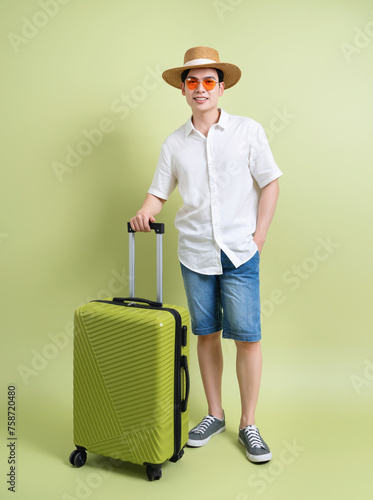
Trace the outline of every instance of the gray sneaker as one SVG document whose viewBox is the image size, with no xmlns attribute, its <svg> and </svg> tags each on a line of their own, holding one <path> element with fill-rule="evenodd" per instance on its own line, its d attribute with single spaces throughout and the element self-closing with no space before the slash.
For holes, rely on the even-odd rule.
<svg viewBox="0 0 373 500">
<path fill-rule="evenodd" d="M 223 412 L 223 417 L 221 420 L 211 415 L 207 415 L 200 423 L 189 432 L 189 439 L 187 445 L 191 447 L 199 447 L 203 446 L 209 442 L 210 438 L 226 430 L 225 423 L 225 416 Z"/>
<path fill-rule="evenodd" d="M 266 462 L 272 459 L 272 455 L 268 446 L 261 437 L 258 428 L 254 425 L 249 425 L 244 428 L 239 430 L 239 435 L 238 439 L 241 444 L 245 446 L 247 458 L 251 461 L 256 463 L 261 462 Z"/>
</svg>

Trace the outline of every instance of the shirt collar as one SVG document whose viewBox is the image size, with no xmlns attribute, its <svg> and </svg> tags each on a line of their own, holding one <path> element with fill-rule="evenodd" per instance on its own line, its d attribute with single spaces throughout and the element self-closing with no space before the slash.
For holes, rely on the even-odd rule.
<svg viewBox="0 0 373 500">
<path fill-rule="evenodd" d="M 195 130 L 193 125 L 192 122 L 192 117 L 190 117 L 190 119 L 186 122 L 184 126 L 185 128 L 185 134 L 186 138 L 193 130 Z"/>
<path fill-rule="evenodd" d="M 226 128 L 229 120 L 229 114 L 224 111 L 223 109 L 219 108 L 218 108 L 220 111 L 220 115 L 219 120 L 216 125 L 223 129 Z M 190 117 L 190 118 L 185 124 L 185 136 L 188 136 L 191 132 L 196 130 L 193 125 L 192 121 L 192 117 Z"/>
<path fill-rule="evenodd" d="M 219 108 L 221 113 L 220 112 L 220 117 L 218 122 L 217 125 L 223 129 L 227 127 L 229 119 L 229 114 L 224 111 L 223 109 Z"/>
</svg>

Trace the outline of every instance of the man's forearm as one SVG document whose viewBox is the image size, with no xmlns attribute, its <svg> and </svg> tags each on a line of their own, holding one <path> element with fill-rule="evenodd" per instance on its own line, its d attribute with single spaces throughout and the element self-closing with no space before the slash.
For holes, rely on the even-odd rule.
<svg viewBox="0 0 373 500">
<path fill-rule="evenodd" d="M 267 233 L 274 215 L 276 208 L 278 198 L 279 194 L 279 183 L 277 179 L 276 179 L 263 188 L 261 194 L 259 205 L 257 223 L 254 240 L 258 247 L 260 253 L 266 239 Z"/>
<path fill-rule="evenodd" d="M 135 216 L 130 221 L 132 229 L 136 231 L 150 231 L 149 222 L 155 222 L 155 216 L 160 213 L 164 204 L 166 200 L 157 197 L 153 195 L 148 193 L 142 206 Z"/>
<path fill-rule="evenodd" d="M 136 213 L 140 214 L 142 214 L 146 213 L 154 217 L 158 214 L 159 214 L 166 200 L 157 197 L 149 193 L 147 193 L 146 197 L 142 206 L 138 212 Z"/>
</svg>

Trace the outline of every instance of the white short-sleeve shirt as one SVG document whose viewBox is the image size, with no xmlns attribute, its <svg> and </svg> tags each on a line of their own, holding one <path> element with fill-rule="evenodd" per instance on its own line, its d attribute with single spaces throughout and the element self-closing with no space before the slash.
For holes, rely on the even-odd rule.
<svg viewBox="0 0 373 500">
<path fill-rule="evenodd" d="M 258 251 L 252 236 L 255 232 L 261 188 L 282 175 L 272 155 L 263 127 L 251 118 L 232 115 L 220 110 L 219 122 L 210 127 L 207 137 L 195 129 L 191 119 L 170 135 L 163 143 L 159 159 L 149 193 L 166 200 L 177 185 L 184 205 L 176 214 L 175 225 L 179 232 L 178 256 L 182 264 L 193 271 L 204 274 L 222 274 L 220 250 L 224 251 L 233 264 L 237 267 L 250 259 Z"/>
</svg>

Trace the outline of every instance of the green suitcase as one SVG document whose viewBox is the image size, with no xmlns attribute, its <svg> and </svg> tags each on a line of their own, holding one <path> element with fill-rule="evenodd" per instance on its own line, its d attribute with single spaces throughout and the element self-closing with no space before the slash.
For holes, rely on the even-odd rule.
<svg viewBox="0 0 373 500">
<path fill-rule="evenodd" d="M 78 468 L 86 463 L 87 451 L 125 461 L 146 465 L 147 476 L 151 480 L 162 477 L 162 465 L 168 460 L 175 462 L 183 456 L 185 446 L 188 440 L 189 412 L 188 406 L 189 388 L 189 374 L 188 370 L 189 352 L 188 334 L 189 320 L 188 310 L 180 306 L 162 304 L 162 237 L 164 230 L 164 224 L 151 224 L 157 235 L 157 302 L 135 298 L 134 281 L 134 233 L 128 224 L 130 240 L 130 298 L 111 298 L 93 301 L 78 308 L 74 316 L 74 415 L 74 442 L 77 448 L 70 454 L 70 463 Z"/>
</svg>

